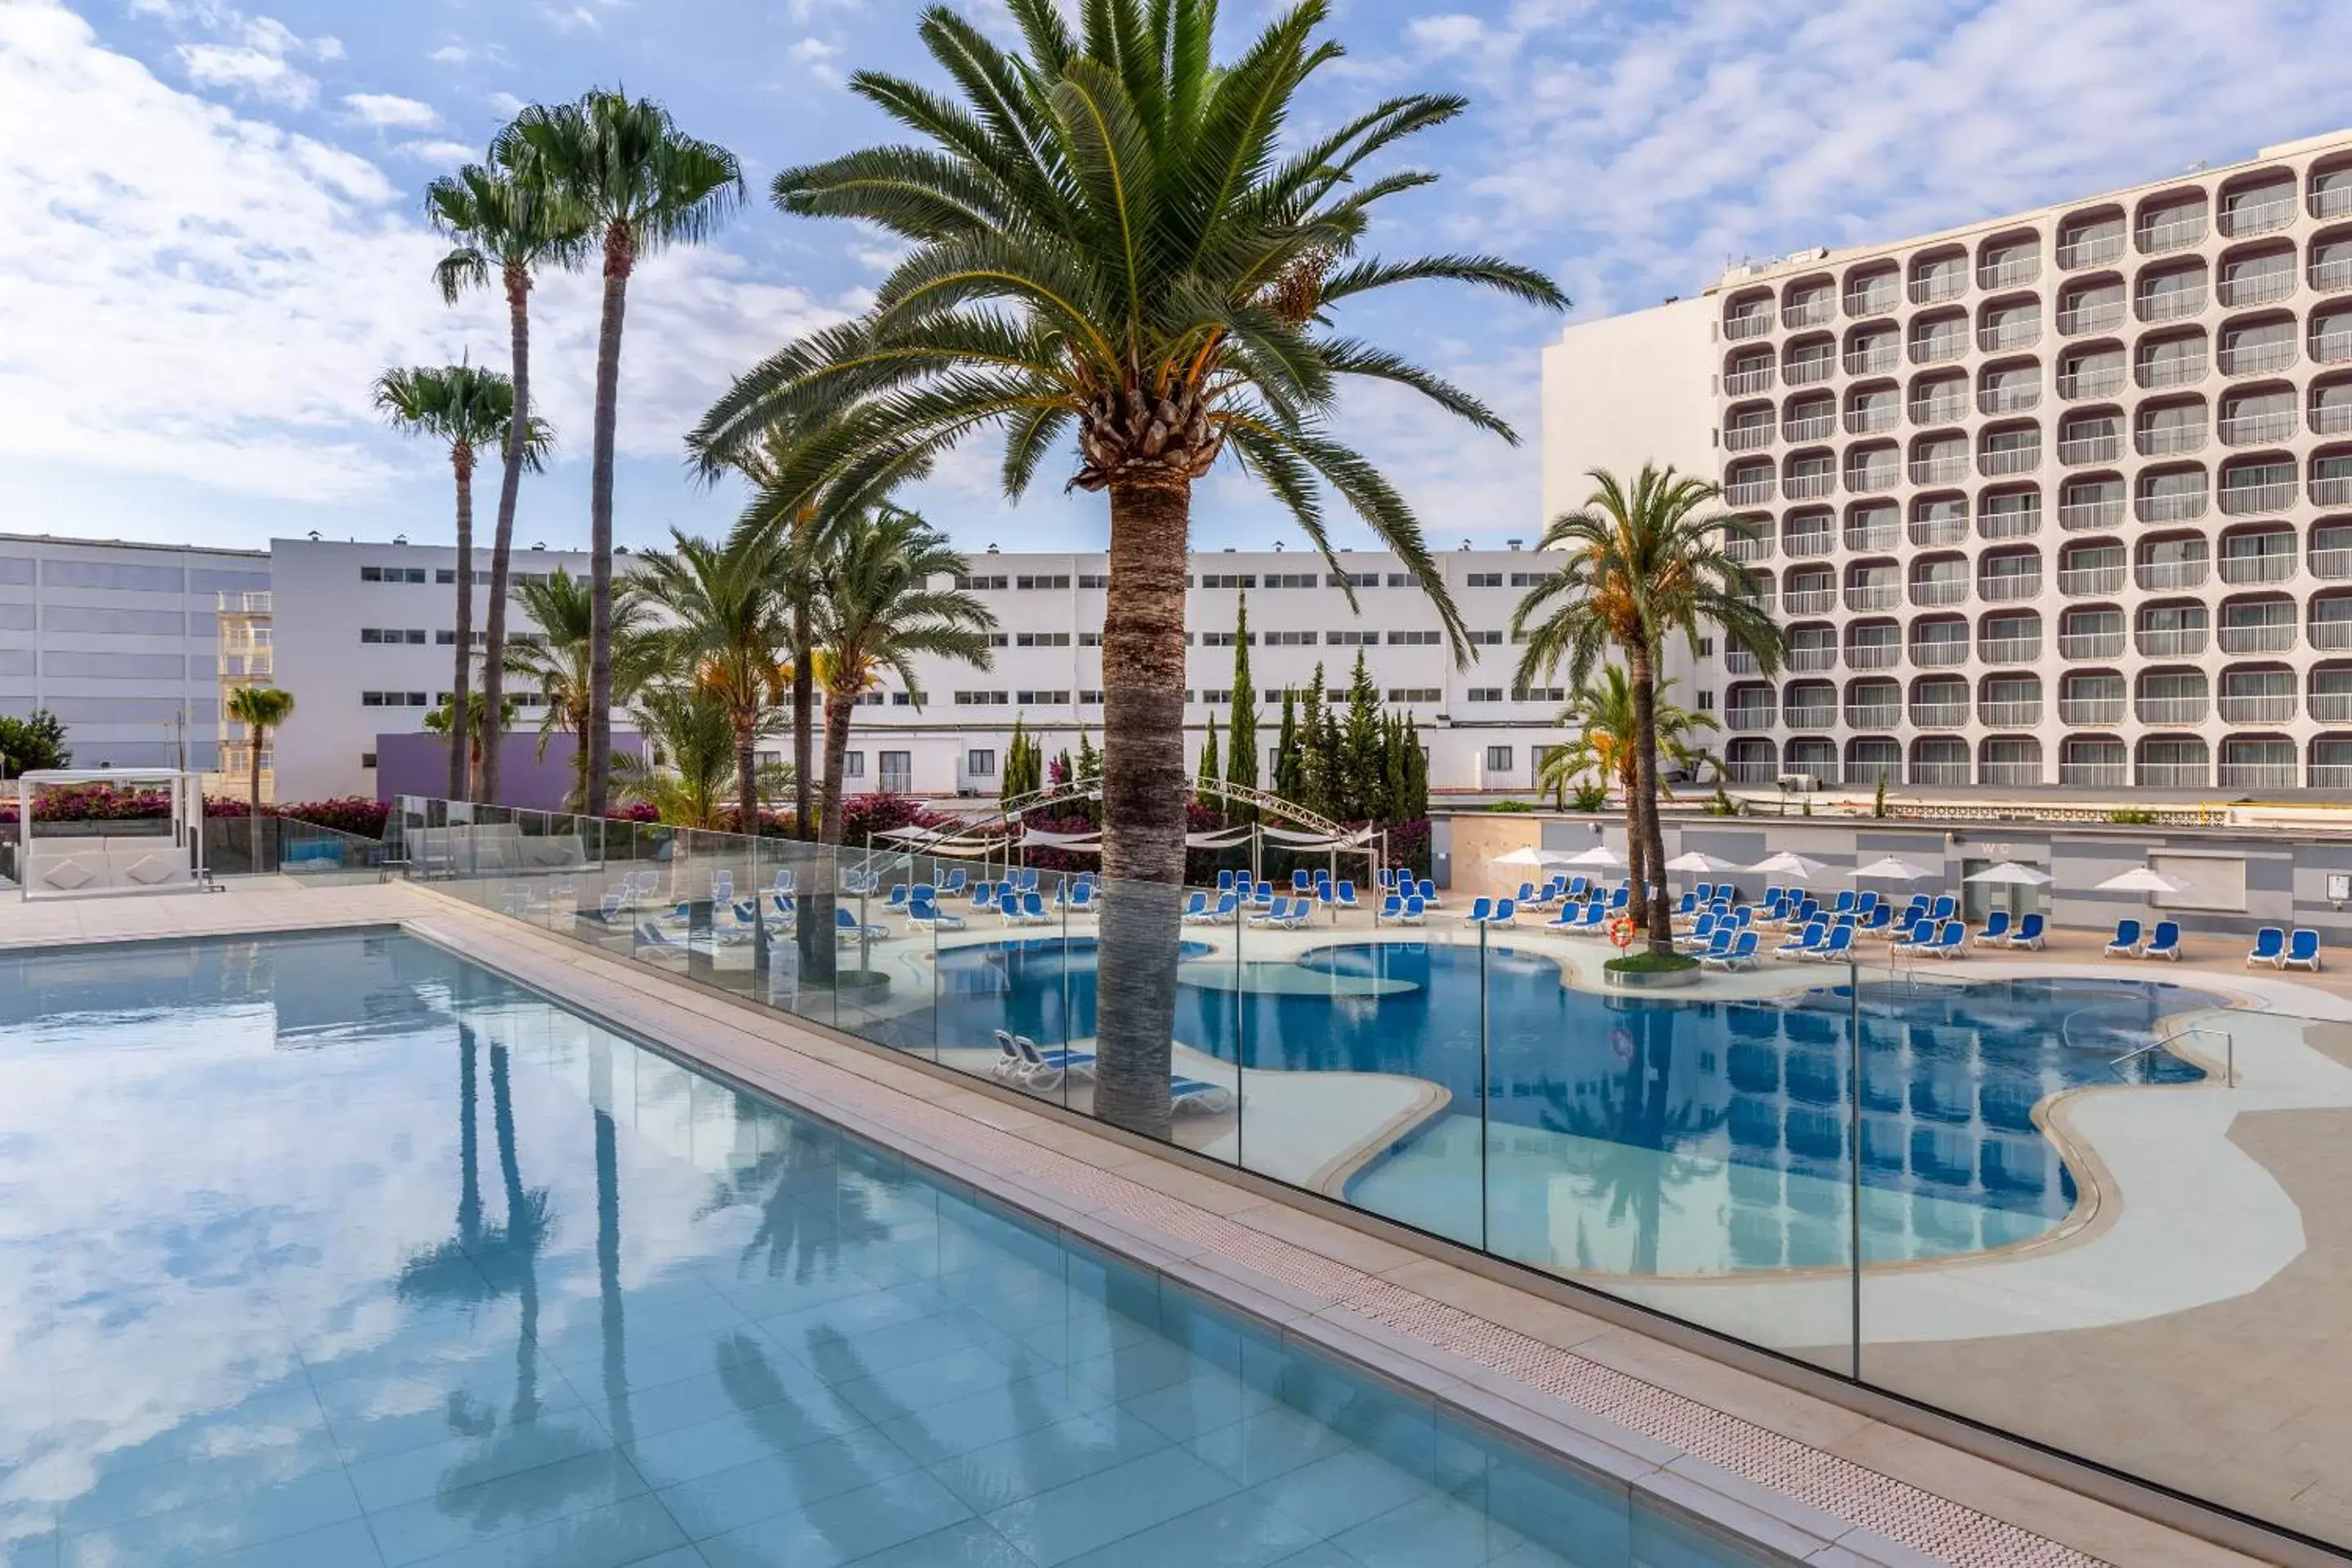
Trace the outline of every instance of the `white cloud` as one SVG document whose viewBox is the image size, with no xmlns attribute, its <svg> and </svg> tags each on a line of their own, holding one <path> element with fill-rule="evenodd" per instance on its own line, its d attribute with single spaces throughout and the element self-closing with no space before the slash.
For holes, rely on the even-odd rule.
<svg viewBox="0 0 2352 1568">
<path fill-rule="evenodd" d="M 509 118 L 518 114 L 528 104 L 526 100 L 509 92 L 499 91 L 488 95 L 484 101 L 496 114 Z"/>
<path fill-rule="evenodd" d="M 20 218 L 0 233 L 0 319 L 11 323 L 0 366 L 0 462 L 34 460 L 172 476 L 251 496 L 329 502 L 379 493 L 425 458 L 383 435 L 367 396 L 372 379 L 389 364 L 504 358 L 503 306 L 484 294 L 446 309 L 428 280 L 444 246 L 414 214 L 414 187 L 391 182 L 373 162 L 173 88 L 136 60 L 100 47 L 89 25 L 54 0 L 18 0 L 0 6 L 0 203 Z M 645 265 L 632 287 L 620 444 L 627 455 L 676 459 L 681 435 L 738 368 L 781 340 L 838 316 L 797 287 L 756 279 L 740 257 L 709 247 L 663 255 Z M 569 455 L 584 450 L 589 430 L 598 278 L 586 274 L 547 277 L 535 296 L 540 394 Z M 72 139 L 41 134 L 58 123 L 79 128 Z"/>
<path fill-rule="evenodd" d="M 296 109 L 307 108 L 317 99 L 318 80 L 290 65 L 283 56 L 262 49 L 207 42 L 180 46 L 175 51 L 191 81 L 201 87 L 226 88 L 236 93 Z"/>
<path fill-rule="evenodd" d="M 346 95 L 342 101 L 356 120 L 371 126 L 392 129 L 428 129 L 438 123 L 439 116 L 429 105 L 415 99 L 392 94 L 355 93 Z"/>
<path fill-rule="evenodd" d="M 200 31 L 213 37 L 178 45 L 173 51 L 192 83 L 289 108 L 307 109 L 317 100 L 318 81 L 295 63 L 302 55 L 331 61 L 343 57 L 343 46 L 331 36 L 306 40 L 272 16 L 251 16 L 217 0 L 131 0 L 131 14 L 156 17 L 179 31 Z"/>
<path fill-rule="evenodd" d="M 473 51 L 464 45 L 451 44 L 434 50 L 428 57 L 431 62 L 452 67 L 461 67 L 470 62 L 473 57 Z"/>
<path fill-rule="evenodd" d="M 481 162 L 483 150 L 462 142 L 447 140 L 411 140 L 395 144 L 394 151 L 402 156 L 430 163 L 450 165 Z"/>
<path fill-rule="evenodd" d="M 812 36 L 796 40 L 787 50 L 788 58 L 819 79 L 829 83 L 839 84 L 844 78 L 837 63 L 845 52 L 843 45 Z"/>
</svg>

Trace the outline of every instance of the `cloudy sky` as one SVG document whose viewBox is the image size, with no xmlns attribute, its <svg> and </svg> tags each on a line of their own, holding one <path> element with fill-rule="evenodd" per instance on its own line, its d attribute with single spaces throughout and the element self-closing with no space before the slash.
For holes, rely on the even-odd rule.
<svg viewBox="0 0 2352 1568">
<path fill-rule="evenodd" d="M 616 83 L 667 102 L 689 131 L 727 143 L 743 159 L 754 199 L 712 246 L 650 262 L 632 287 L 622 394 L 619 535 L 630 542 L 725 526 L 738 497 L 686 480 L 678 436 L 733 374 L 790 336 L 858 308 L 890 257 L 870 233 L 777 214 L 763 195 L 775 169 L 883 139 L 886 128 L 842 84 L 866 65 L 923 74 L 911 0 L 0 0 L 0 528 L 254 546 L 275 535 L 449 537 L 446 462 L 382 430 L 368 402 L 373 377 L 391 364 L 505 359 L 503 314 L 487 296 L 446 309 L 427 276 L 441 248 L 419 215 L 425 182 L 474 155 L 520 103 Z M 2249 154 L 2256 146 L 2352 123 L 2338 69 L 2352 44 L 2352 6 L 2332 0 L 1335 0 L 1334 33 L 1349 49 L 1306 107 L 1323 122 L 1402 87 L 1465 91 L 1474 111 L 1414 151 L 1444 183 L 1391 204 L 1376 248 L 1487 247 L 1552 269 L 1586 315 L 1613 313 L 1706 287 L 1731 257 L 1900 235 Z M 1362 396 L 1346 410 L 1358 441 L 1396 476 L 1439 541 L 1530 533 L 1538 523 L 1535 461 L 1388 397 Z M 1536 352 L 1559 324 L 1526 308 L 1431 287 L 1345 323 L 1449 370 L 1537 435 Z M 551 279 L 538 294 L 536 383 L 564 444 L 549 476 L 526 487 L 522 539 L 583 543 L 594 299 L 582 277 Z M 1015 509 L 993 491 L 993 459 L 977 449 L 941 473 L 919 503 L 970 548 L 1097 548 L 1102 503 L 1047 485 Z M 1238 479 L 1213 478 L 1196 512 L 1202 544 L 1261 543 L 1284 530 Z M 1228 49 L 1268 6 L 1227 0 Z M 951 0 L 1000 26 L 999 0 Z"/>
</svg>

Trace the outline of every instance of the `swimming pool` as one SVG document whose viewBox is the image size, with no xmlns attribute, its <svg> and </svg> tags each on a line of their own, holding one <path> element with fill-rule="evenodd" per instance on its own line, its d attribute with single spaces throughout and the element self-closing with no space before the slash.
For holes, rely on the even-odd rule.
<svg viewBox="0 0 2352 1568">
<path fill-rule="evenodd" d="M 1321 1568 L 1668 1564 L 1701 1568 L 1748 1561 L 1463 1424 L 911 1168 L 887 1153 L 695 1072 L 436 948 L 399 935 L 341 934 L 1 956 L 0 1314 L 0 1562 L 17 1565 L 545 1565 L 549 1568 L 1249 1563 Z"/>
<path fill-rule="evenodd" d="M 1188 964 L 1178 1003 L 1177 1039 L 1246 1069 L 1398 1073 L 1444 1084 L 1451 1103 L 1353 1177 L 1345 1195 L 1360 1207 L 1521 1260 L 1580 1270 L 1658 1275 L 1840 1266 L 1850 1257 L 1848 1134 L 1859 1013 L 1863 1256 L 1867 1262 L 1949 1256 L 2029 1241 L 2063 1222 L 2078 1197 L 2074 1176 L 2032 1114 L 2051 1094 L 2090 1085 L 2196 1082 L 2202 1071 L 2161 1051 L 2116 1070 L 2114 1060 L 2155 1039 L 2159 1019 L 2219 1002 L 2184 988 L 2125 979 L 2020 979 L 1972 984 L 1864 985 L 1859 1001 L 1841 984 L 1766 1002 L 1692 1001 L 1598 994 L 1564 987 L 1559 964 L 1542 954 L 1494 946 L 1483 962 L 1486 1048 L 1480 1053 L 1482 963 L 1477 947 L 1422 941 L 1353 942 L 1314 948 L 1294 961 Z M 938 1039 L 984 1040 L 999 1026 L 1055 1041 L 1093 1034 L 1095 949 L 1090 942 L 1049 939 L 942 949 Z"/>
</svg>

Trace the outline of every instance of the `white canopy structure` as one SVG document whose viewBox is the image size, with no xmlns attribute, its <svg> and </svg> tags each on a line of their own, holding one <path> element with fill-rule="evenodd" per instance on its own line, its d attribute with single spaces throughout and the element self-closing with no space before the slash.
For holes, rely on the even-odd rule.
<svg viewBox="0 0 2352 1568">
<path fill-rule="evenodd" d="M 17 779 L 18 878 L 26 899 L 201 891 L 205 882 L 203 833 L 205 821 L 201 775 L 172 769 L 31 770 Z M 37 812 L 39 795 L 48 789 L 99 784 L 147 788 L 167 796 L 169 818 L 129 819 L 100 825 L 96 823 L 41 822 Z"/>
<path fill-rule="evenodd" d="M 1890 855 L 1853 869 L 1846 873 L 1851 880 L 1891 880 L 1913 882 L 1933 879 L 1941 875 L 1939 872 Z"/>
<path fill-rule="evenodd" d="M 1734 862 L 1696 851 L 1690 851 L 1664 862 L 1664 870 L 1673 873 L 1701 874 L 1713 874 L 1742 869 Z"/>
<path fill-rule="evenodd" d="M 1759 873 L 1785 877 L 1799 883 L 1817 880 L 1830 869 L 1824 862 L 1817 862 L 1796 852 L 1784 851 L 1767 857 L 1748 869 Z"/>
<path fill-rule="evenodd" d="M 1602 842 L 1580 852 L 1567 856 L 1559 864 L 1601 868 L 1622 868 L 1630 864 L 1625 855 Z"/>
<path fill-rule="evenodd" d="M 1963 878 L 1964 883 L 2000 885 L 2043 886 L 2049 884 L 2054 880 L 2050 874 L 2016 862 L 2002 862 Z"/>
</svg>

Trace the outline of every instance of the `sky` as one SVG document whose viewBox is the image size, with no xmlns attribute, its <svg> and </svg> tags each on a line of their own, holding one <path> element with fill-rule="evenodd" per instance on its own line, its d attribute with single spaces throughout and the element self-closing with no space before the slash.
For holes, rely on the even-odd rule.
<svg viewBox="0 0 2352 1568">
<path fill-rule="evenodd" d="M 889 238 L 856 225 L 781 215 L 766 195 L 776 170 L 896 138 L 845 79 L 869 67 L 940 82 L 918 44 L 911 0 L 0 0 L 0 530 L 248 547 L 299 534 L 446 541 L 455 533 L 446 455 L 388 432 L 371 404 L 372 382 L 393 365 L 507 360 L 503 302 L 485 293 L 447 308 L 429 279 L 445 246 L 423 221 L 423 187 L 480 152 L 519 106 L 611 85 L 665 102 L 686 131 L 733 149 L 746 171 L 749 200 L 710 244 L 647 260 L 631 287 L 622 374 L 616 537 L 637 547 L 728 527 L 742 497 L 688 476 L 680 437 L 734 376 L 794 336 L 859 310 L 896 256 Z M 1440 173 L 1439 185 L 1386 203 L 1368 251 L 1490 250 L 1549 270 L 1588 318 L 1700 291 L 1738 258 L 1903 236 L 2250 155 L 2257 147 L 2352 124 L 2339 65 L 2352 47 L 2352 7 L 2338 0 L 1334 0 L 1329 32 L 1349 52 L 1311 84 L 1297 129 L 1304 134 L 1402 89 L 1462 92 L 1472 109 L 1397 160 Z M 1396 479 L 1439 547 L 1538 532 L 1538 355 L 1560 319 L 1447 285 L 1420 285 L 1350 308 L 1339 325 L 1444 371 L 1504 411 L 1524 439 L 1516 449 L 1385 388 L 1349 396 L 1344 429 Z M 585 545 L 596 279 L 550 277 L 535 294 L 534 397 L 559 441 L 549 472 L 525 485 L 519 541 Z M 1017 507 L 998 491 L 994 451 L 976 443 L 908 498 L 967 549 L 1100 549 L 1108 530 L 1102 498 L 1064 492 L 1052 465 Z M 1258 547 L 1299 537 L 1228 465 L 1196 497 L 1195 545 Z M 1220 43 L 1230 55 L 1273 9 L 1263 0 L 1226 0 Z M 1000 0 L 948 0 L 989 28 L 1007 29 Z"/>
</svg>

